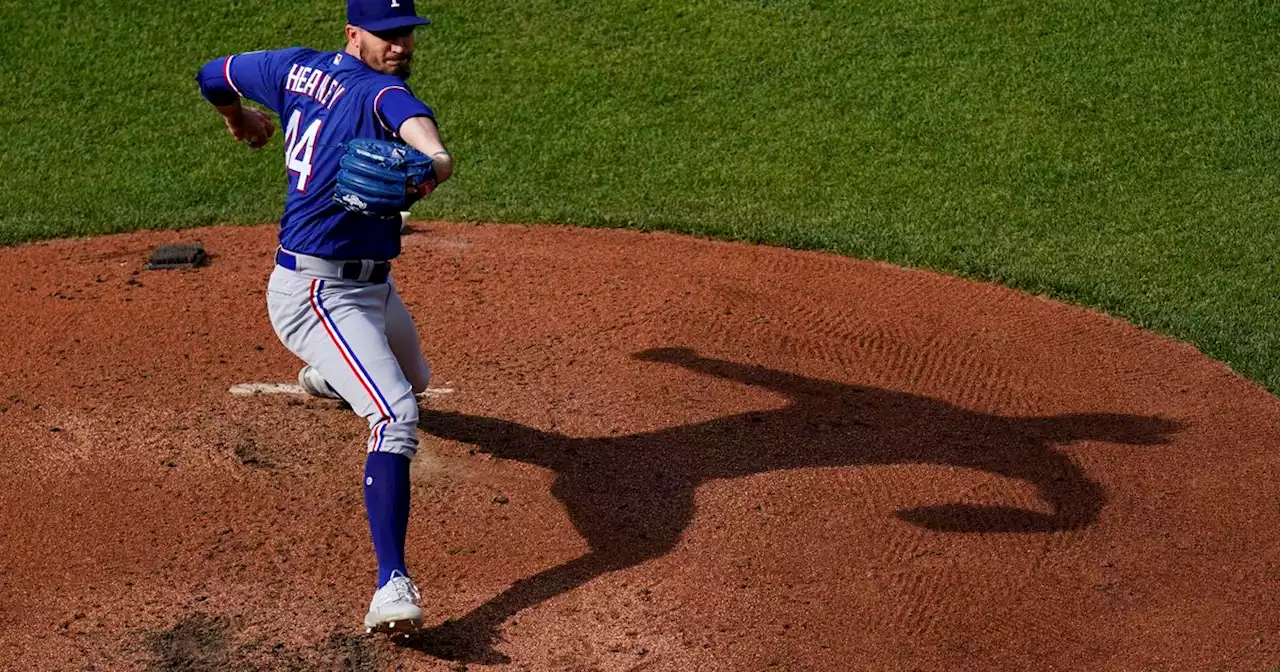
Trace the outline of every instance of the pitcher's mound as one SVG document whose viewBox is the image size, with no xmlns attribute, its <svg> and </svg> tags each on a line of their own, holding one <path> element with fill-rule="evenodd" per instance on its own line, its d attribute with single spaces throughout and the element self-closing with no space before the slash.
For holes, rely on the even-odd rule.
<svg viewBox="0 0 1280 672">
<path fill-rule="evenodd" d="M 1270 670 L 1280 655 L 1280 401 L 1190 348 L 1095 313 L 988 285 L 833 256 L 634 232 L 417 223 L 392 276 L 414 314 L 441 393 L 422 400 L 423 445 L 415 465 L 408 559 L 424 598 L 426 630 L 397 642 L 361 634 L 375 569 L 360 487 L 367 425 L 339 403 L 287 391 L 299 365 L 270 332 L 264 298 L 275 228 L 221 228 L 64 241 L 1 250 L 0 391 L 0 669 L 211 669 L 600 670 Z M 143 271 L 150 249 L 193 239 L 212 255 L 194 271 Z"/>
</svg>

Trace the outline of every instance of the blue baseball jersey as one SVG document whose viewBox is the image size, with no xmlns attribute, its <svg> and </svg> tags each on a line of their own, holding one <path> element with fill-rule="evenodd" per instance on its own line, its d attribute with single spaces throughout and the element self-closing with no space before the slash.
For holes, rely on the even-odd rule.
<svg viewBox="0 0 1280 672">
<path fill-rule="evenodd" d="M 281 223 L 280 245 L 290 251 L 331 259 L 391 259 L 400 253 L 400 221 L 368 217 L 347 210 L 332 200 L 338 169 L 348 140 L 365 137 L 392 139 L 403 122 L 416 115 L 436 119 L 432 110 L 416 98 L 406 83 L 396 76 L 379 73 L 346 52 L 322 52 L 301 47 L 278 50 L 251 52 L 214 59 L 203 66 L 197 76 L 203 96 L 215 105 L 230 104 L 242 95 L 276 112 L 283 127 L 288 191 Z"/>
</svg>

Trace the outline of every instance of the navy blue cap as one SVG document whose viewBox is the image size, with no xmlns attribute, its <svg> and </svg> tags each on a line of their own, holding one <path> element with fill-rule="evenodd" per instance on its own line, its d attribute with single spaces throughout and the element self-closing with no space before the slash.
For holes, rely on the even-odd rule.
<svg viewBox="0 0 1280 672">
<path fill-rule="evenodd" d="M 430 21 L 415 14 L 414 0 L 347 0 L 347 19 L 348 23 L 371 32 L 388 31 L 412 26 L 427 25 Z"/>
</svg>

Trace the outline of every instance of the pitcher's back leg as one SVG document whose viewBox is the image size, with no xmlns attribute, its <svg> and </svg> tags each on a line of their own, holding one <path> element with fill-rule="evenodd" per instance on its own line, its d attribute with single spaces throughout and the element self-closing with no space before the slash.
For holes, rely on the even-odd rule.
<svg viewBox="0 0 1280 672">
<path fill-rule="evenodd" d="M 395 286 L 391 284 L 386 307 L 386 333 L 389 344 L 414 392 L 421 393 L 427 389 L 431 376 L 430 368 L 422 353 L 420 338 L 414 320 L 401 299 Z"/>
</svg>

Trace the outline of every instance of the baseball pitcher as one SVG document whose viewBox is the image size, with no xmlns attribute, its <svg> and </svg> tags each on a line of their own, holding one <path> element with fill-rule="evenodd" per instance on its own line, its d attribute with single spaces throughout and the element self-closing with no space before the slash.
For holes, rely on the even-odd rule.
<svg viewBox="0 0 1280 672">
<path fill-rule="evenodd" d="M 409 465 L 418 445 L 416 394 L 427 388 L 430 375 L 413 321 L 390 278 L 391 261 L 400 251 L 401 213 L 452 176 L 452 158 L 442 143 L 432 109 L 418 99 L 407 84 L 415 48 L 414 28 L 430 22 L 415 15 L 414 0 L 347 0 L 346 48 L 333 53 L 299 47 L 224 56 L 205 63 L 196 76 L 203 96 L 221 114 L 231 135 L 256 149 L 264 146 L 275 131 L 269 114 L 240 104 L 243 96 L 275 112 L 284 128 L 284 158 L 289 186 L 266 300 L 271 323 L 282 343 L 304 361 L 298 383 L 311 395 L 345 399 L 370 425 L 364 476 L 364 499 L 378 566 L 377 586 L 364 622 L 367 632 L 405 632 L 421 627 L 420 596 L 406 568 L 404 552 L 409 513 Z"/>
</svg>

